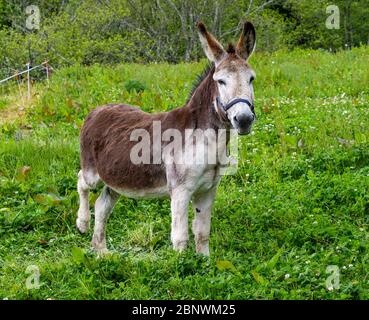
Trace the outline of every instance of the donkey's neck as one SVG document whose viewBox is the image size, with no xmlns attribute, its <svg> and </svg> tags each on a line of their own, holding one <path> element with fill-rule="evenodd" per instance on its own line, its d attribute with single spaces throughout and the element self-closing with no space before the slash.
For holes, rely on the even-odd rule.
<svg viewBox="0 0 369 320">
<path fill-rule="evenodd" d="M 204 129 L 211 128 L 216 130 L 225 128 L 225 124 L 221 121 L 220 117 L 215 110 L 213 103 L 217 94 L 217 88 L 215 83 L 213 77 L 215 70 L 215 66 L 213 65 L 202 78 L 198 85 L 193 90 L 191 95 L 186 104 L 183 108 L 188 110 L 190 115 L 189 119 L 190 119 L 196 129 Z"/>
</svg>

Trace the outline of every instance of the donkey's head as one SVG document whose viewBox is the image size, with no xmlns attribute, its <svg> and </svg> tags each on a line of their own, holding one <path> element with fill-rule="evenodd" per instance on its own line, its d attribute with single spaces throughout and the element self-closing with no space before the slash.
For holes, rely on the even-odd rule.
<svg viewBox="0 0 369 320">
<path fill-rule="evenodd" d="M 205 25 L 199 21 L 198 26 L 200 38 L 205 53 L 209 60 L 215 64 L 215 70 L 213 78 L 216 83 L 218 91 L 215 103 L 216 108 L 221 109 L 220 112 L 224 113 L 230 122 L 233 128 L 237 129 L 239 134 L 246 134 L 250 133 L 252 125 L 255 119 L 254 106 L 254 95 L 252 82 L 255 78 L 255 73 L 247 62 L 255 48 L 256 38 L 256 34 L 253 25 L 249 22 L 245 23 L 239 40 L 236 48 L 230 43 L 226 51 L 222 46 L 215 38 L 214 36 L 207 31 Z"/>
</svg>

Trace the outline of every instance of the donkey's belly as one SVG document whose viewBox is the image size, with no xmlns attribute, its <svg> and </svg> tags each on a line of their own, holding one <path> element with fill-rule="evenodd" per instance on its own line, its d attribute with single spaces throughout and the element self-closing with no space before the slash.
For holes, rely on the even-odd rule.
<svg viewBox="0 0 369 320">
<path fill-rule="evenodd" d="M 97 167 L 98 173 L 103 182 L 111 188 L 120 194 L 132 198 L 157 198 L 169 196 L 167 185 L 166 175 L 164 166 L 160 165 L 134 165 L 128 161 L 124 162 L 119 162 L 117 166 L 108 161 L 106 166 L 101 165 Z"/>
<path fill-rule="evenodd" d="M 166 185 L 162 185 L 164 186 L 160 186 L 152 188 L 143 188 L 138 190 L 125 188 L 121 188 L 111 187 L 112 189 L 120 194 L 130 198 L 141 199 L 160 198 L 164 198 L 169 197 L 169 194 L 168 189 Z"/>
<path fill-rule="evenodd" d="M 167 185 L 166 180 L 158 180 L 162 183 L 154 183 L 154 185 L 150 183 L 138 185 L 127 182 L 133 182 L 131 181 L 126 181 L 122 183 L 116 183 L 116 181 L 112 181 L 109 179 L 105 179 L 102 177 L 103 182 L 116 192 L 127 197 L 132 198 L 141 199 L 160 198 L 169 197 L 169 194 Z"/>
</svg>

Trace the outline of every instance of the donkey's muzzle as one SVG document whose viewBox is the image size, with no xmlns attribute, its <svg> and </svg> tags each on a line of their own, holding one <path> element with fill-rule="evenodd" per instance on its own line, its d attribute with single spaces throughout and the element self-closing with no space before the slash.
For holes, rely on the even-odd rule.
<svg viewBox="0 0 369 320">
<path fill-rule="evenodd" d="M 251 130 L 252 125 L 255 119 L 255 115 L 252 113 L 242 113 L 235 116 L 234 116 L 233 120 L 236 127 L 240 135 L 249 134 Z"/>
</svg>

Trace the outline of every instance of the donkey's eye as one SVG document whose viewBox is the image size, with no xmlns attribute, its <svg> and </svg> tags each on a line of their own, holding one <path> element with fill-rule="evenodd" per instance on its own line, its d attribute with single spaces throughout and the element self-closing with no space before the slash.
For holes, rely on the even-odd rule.
<svg viewBox="0 0 369 320">
<path fill-rule="evenodd" d="M 218 80 L 218 83 L 221 85 L 226 85 L 225 81 L 221 80 Z"/>
</svg>

